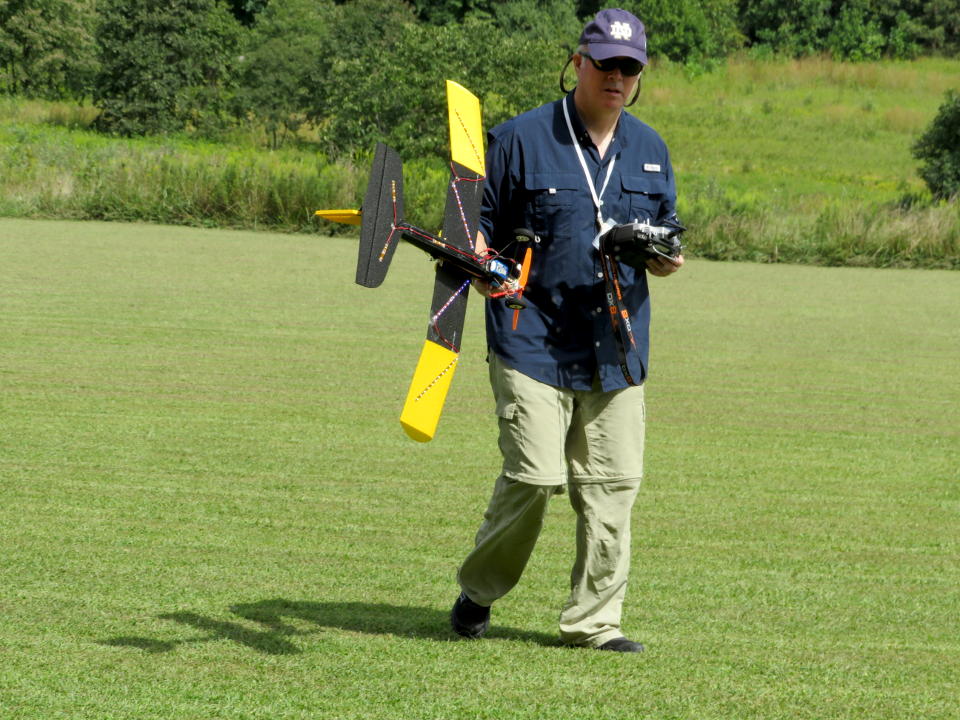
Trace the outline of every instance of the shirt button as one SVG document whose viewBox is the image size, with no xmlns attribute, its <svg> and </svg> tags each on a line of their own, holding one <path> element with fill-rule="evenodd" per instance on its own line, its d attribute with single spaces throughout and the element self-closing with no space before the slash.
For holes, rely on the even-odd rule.
<svg viewBox="0 0 960 720">
<path fill-rule="evenodd" d="M 601 341 L 596 341 L 595 343 L 595 347 L 599 348 L 601 343 L 599 342 Z"/>
<path fill-rule="evenodd" d="M 601 279 L 603 278 L 603 274 L 602 272 L 598 272 L 596 277 Z"/>
</svg>

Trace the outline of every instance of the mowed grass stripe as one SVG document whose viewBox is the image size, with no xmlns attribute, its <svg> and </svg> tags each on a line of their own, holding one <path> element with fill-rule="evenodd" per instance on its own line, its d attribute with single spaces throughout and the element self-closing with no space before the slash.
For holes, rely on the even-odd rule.
<svg viewBox="0 0 960 720">
<path fill-rule="evenodd" d="M 423 256 L 403 248 L 384 287 L 374 291 L 353 285 L 353 240 L 135 225 L 0 221 L 0 609 L 0 717 L 141 718 L 513 718 L 582 717 L 745 718 L 956 718 L 960 601 L 960 325 L 957 275 L 938 271 L 834 269 L 693 262 L 678 277 L 654 281 L 654 343 L 650 384 L 647 477 L 634 514 L 635 561 L 625 614 L 626 630 L 648 643 L 646 656 L 631 659 L 558 648 L 552 640 L 572 557 L 573 514 L 562 496 L 552 504 L 540 544 L 520 586 L 496 607 L 490 639 L 475 643 L 454 641 L 446 626 L 457 564 L 469 547 L 499 464 L 487 381 L 480 302 L 471 302 L 463 354 L 436 440 L 424 447 L 407 441 L 396 421 L 427 322 L 432 270 Z"/>
</svg>

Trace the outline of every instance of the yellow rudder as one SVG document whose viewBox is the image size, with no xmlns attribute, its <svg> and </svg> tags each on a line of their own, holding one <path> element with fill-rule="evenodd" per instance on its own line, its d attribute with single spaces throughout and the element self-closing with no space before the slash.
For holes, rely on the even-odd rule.
<svg viewBox="0 0 960 720">
<path fill-rule="evenodd" d="M 425 340 L 409 389 L 400 420 L 402 426 L 407 435 L 418 442 L 427 442 L 433 438 L 455 370 L 459 354 L 430 340 Z"/>
</svg>

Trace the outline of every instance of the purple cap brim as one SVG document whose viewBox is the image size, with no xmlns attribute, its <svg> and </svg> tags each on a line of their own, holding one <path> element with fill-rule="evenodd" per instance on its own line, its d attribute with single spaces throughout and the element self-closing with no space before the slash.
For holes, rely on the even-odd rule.
<svg viewBox="0 0 960 720">
<path fill-rule="evenodd" d="M 590 55 L 598 60 L 604 60 L 615 57 L 628 57 L 639 61 L 644 65 L 648 64 L 647 56 L 645 52 L 633 46 L 619 43 L 588 43 L 587 46 Z"/>
</svg>

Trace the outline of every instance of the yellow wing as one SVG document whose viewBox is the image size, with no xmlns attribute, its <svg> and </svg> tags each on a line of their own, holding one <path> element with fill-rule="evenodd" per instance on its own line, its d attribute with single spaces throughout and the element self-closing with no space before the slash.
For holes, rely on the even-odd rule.
<svg viewBox="0 0 960 720">
<path fill-rule="evenodd" d="M 424 343 L 414 375 L 410 385 L 400 420 L 402 426 L 407 435 L 418 442 L 427 442 L 434 436 L 458 360 L 459 354 L 428 339 Z"/>
<path fill-rule="evenodd" d="M 401 425 L 409 437 L 420 442 L 427 442 L 434 436 L 450 385 L 456 368 L 469 288 L 464 286 L 467 276 L 454 268 L 449 268 L 441 264 L 437 267 L 431 321 L 401 416 Z M 446 241 L 466 250 L 473 250 L 468 232 L 476 233 L 485 169 L 480 101 L 473 94 L 455 82 L 446 81 L 451 160 L 463 168 L 453 174 L 447 200 L 443 236 Z M 469 182 L 457 189 L 457 173 L 473 174 Z"/>
<path fill-rule="evenodd" d="M 468 90 L 455 82 L 447 80 L 446 84 L 447 92 L 451 159 L 481 176 L 485 176 L 485 167 L 481 109 L 479 99 Z"/>
</svg>

